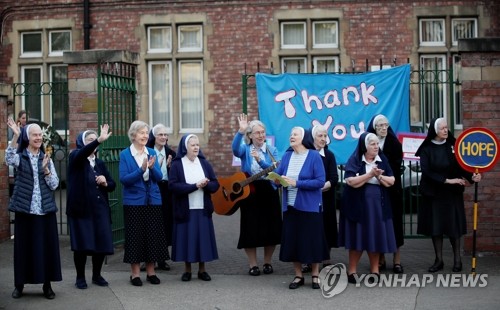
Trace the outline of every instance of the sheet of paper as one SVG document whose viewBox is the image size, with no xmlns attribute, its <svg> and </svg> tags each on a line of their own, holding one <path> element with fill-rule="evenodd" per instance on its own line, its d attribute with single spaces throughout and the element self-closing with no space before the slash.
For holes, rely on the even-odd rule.
<svg viewBox="0 0 500 310">
<path fill-rule="evenodd" d="M 289 186 L 288 182 L 287 182 L 278 174 L 274 172 L 269 172 L 267 177 L 265 178 L 273 181 L 275 180 L 279 180 L 280 184 L 285 187 Z"/>
</svg>

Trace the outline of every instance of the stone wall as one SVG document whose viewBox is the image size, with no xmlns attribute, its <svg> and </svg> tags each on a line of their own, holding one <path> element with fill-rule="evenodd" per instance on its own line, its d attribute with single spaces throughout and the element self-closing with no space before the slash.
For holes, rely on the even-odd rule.
<svg viewBox="0 0 500 310">
<path fill-rule="evenodd" d="M 461 63 L 462 97 L 464 116 L 464 128 L 481 127 L 489 129 L 499 138 L 500 134 L 500 38 L 490 38 L 486 39 L 479 39 L 459 40 L 459 50 L 462 57 Z M 493 170 L 483 173 L 483 179 L 478 186 L 478 213 L 476 234 L 477 242 L 477 252 L 491 252 L 500 253 L 500 194 L 500 166 L 496 165 Z M 472 239 L 473 223 L 474 188 L 472 187 L 466 190 L 465 202 L 468 224 L 468 234 L 465 239 L 465 251 L 472 251 Z"/>
</svg>

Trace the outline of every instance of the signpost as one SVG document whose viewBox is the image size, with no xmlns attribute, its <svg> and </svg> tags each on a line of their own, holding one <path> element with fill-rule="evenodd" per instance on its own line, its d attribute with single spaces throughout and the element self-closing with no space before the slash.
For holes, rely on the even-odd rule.
<svg viewBox="0 0 500 310">
<path fill-rule="evenodd" d="M 492 169 L 499 159 L 499 142 L 495 135 L 489 130 L 485 128 L 471 128 L 464 131 L 457 139 L 455 145 L 455 156 L 461 167 L 467 171 L 474 173 L 480 173 L 488 171 Z M 472 264 L 471 274 L 475 274 L 476 262 L 476 242 L 477 220 L 477 195 L 478 183 L 473 184 L 475 189 L 474 194 L 473 223 L 473 241 Z"/>
</svg>

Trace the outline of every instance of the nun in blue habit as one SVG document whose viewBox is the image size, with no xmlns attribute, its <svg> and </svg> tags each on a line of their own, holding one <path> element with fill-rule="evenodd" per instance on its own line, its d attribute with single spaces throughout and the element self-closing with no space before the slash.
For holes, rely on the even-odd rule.
<svg viewBox="0 0 500 310">
<path fill-rule="evenodd" d="M 75 286 L 80 289 L 86 289 L 85 268 L 87 256 L 92 256 L 92 282 L 99 286 L 108 286 L 108 282 L 101 276 L 101 270 L 106 255 L 110 255 L 114 253 L 111 222 L 111 210 L 109 204 L 108 194 L 116 189 L 116 184 L 103 161 L 96 156 L 98 146 L 107 140 L 111 134 L 108 130 L 110 126 L 106 124 L 101 127 L 101 135 L 91 129 L 79 134 L 76 140 L 76 149 L 69 154 L 67 205 L 66 212 L 70 229 L 71 244 L 76 272 L 76 279 Z"/>
<path fill-rule="evenodd" d="M 378 278 L 379 272 L 379 253 L 393 253 L 397 250 L 392 220 L 392 213 L 387 188 L 394 184 L 394 176 L 388 160 L 383 153 L 379 151 L 379 139 L 375 134 L 366 132 L 360 136 L 357 147 L 349 159 L 345 167 L 345 185 L 342 197 L 339 227 L 339 246 L 345 246 L 349 251 L 348 279 L 350 283 L 355 283 L 356 279 L 354 275 L 357 271 L 357 265 L 364 250 L 368 252 L 370 264 L 370 272 Z"/>
<path fill-rule="evenodd" d="M 218 255 L 212 218 L 214 208 L 211 198 L 211 194 L 217 191 L 220 186 L 212 167 L 203 154 L 200 149 L 198 136 L 189 134 L 182 137 L 177 150 L 177 154 L 172 163 L 169 176 L 169 188 L 172 192 L 174 219 L 172 245 L 172 261 L 185 261 L 185 271 L 181 277 L 181 281 L 191 281 L 191 263 L 199 262 L 198 278 L 204 281 L 210 281 L 211 278 L 205 269 L 205 263 L 218 259 Z"/>
</svg>

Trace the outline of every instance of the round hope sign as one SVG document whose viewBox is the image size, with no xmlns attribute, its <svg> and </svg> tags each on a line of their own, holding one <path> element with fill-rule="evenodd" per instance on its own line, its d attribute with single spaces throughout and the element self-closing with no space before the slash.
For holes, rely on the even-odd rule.
<svg viewBox="0 0 500 310">
<path fill-rule="evenodd" d="M 483 172 L 491 170 L 496 163 L 499 157 L 499 145 L 498 140 L 494 134 L 489 130 L 485 128 L 471 128 L 464 131 L 457 139 L 455 143 L 455 156 L 460 165 L 466 170 L 470 172 Z"/>
</svg>

